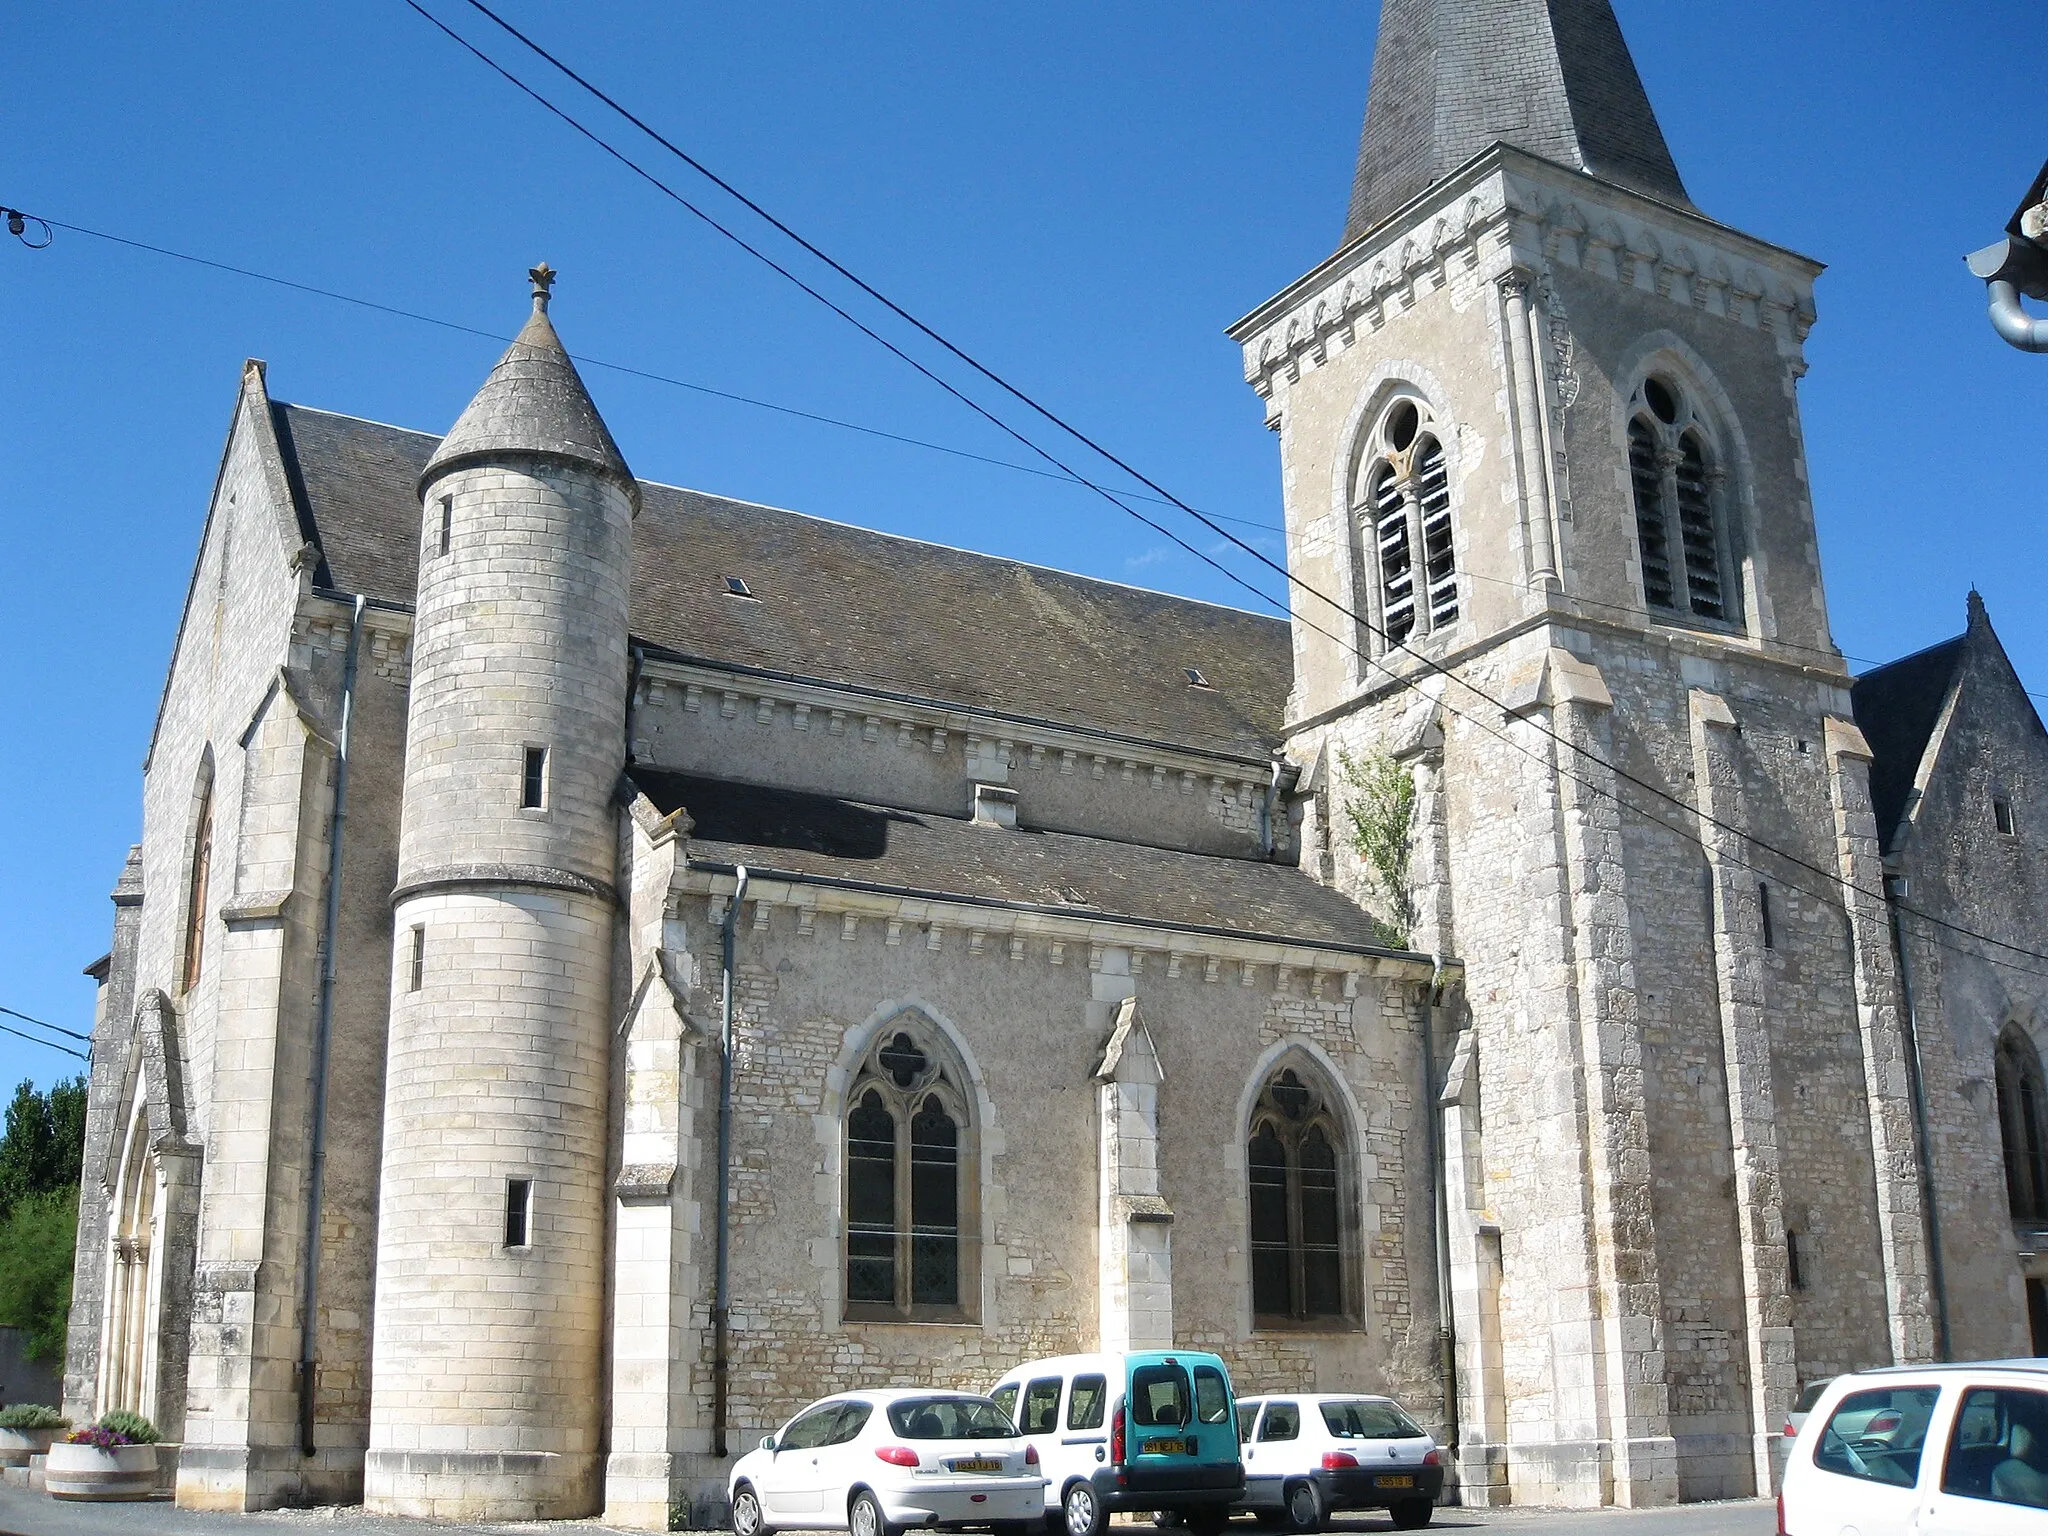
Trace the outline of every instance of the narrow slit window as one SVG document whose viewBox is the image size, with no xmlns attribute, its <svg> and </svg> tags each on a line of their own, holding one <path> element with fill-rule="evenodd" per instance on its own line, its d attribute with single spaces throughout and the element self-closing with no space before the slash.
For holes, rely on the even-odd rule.
<svg viewBox="0 0 2048 1536">
<path fill-rule="evenodd" d="M 2010 799 L 2000 796 L 1994 798 L 1992 803 L 1995 828 L 1999 834 L 2009 836 L 2016 835 L 2016 825 Z"/>
<path fill-rule="evenodd" d="M 530 746 L 525 749 L 523 775 L 522 808 L 542 808 L 545 803 L 547 757 L 547 747 Z"/>
<path fill-rule="evenodd" d="M 519 1248 L 529 1246 L 531 1239 L 531 1203 L 532 1181 L 528 1179 L 512 1179 L 507 1181 L 505 1209 L 505 1248 Z"/>
<path fill-rule="evenodd" d="M 1639 544 L 1646 601 L 1653 607 L 1668 608 L 1674 607 L 1674 591 L 1670 553 L 1665 530 L 1662 481 L 1656 436 L 1649 424 L 1639 419 L 1631 424 L 1628 435 L 1630 477 L 1634 490 Z"/>
<path fill-rule="evenodd" d="M 452 545 L 452 497 L 441 497 L 439 505 L 438 554 L 445 555 L 449 553 Z"/>
<path fill-rule="evenodd" d="M 1793 1291 L 1808 1290 L 1807 1257 L 1804 1251 L 1806 1240 L 1802 1234 L 1788 1230 L 1786 1236 L 1789 1286 Z"/>
<path fill-rule="evenodd" d="M 422 989 L 424 976 L 425 943 L 424 928 L 421 924 L 410 928 L 409 949 L 409 973 L 408 990 L 417 992 Z"/>
<path fill-rule="evenodd" d="M 1758 895 L 1763 947 L 1768 950 L 1775 949 L 1774 921 L 1770 889 L 1766 883 L 1759 882 Z"/>
</svg>

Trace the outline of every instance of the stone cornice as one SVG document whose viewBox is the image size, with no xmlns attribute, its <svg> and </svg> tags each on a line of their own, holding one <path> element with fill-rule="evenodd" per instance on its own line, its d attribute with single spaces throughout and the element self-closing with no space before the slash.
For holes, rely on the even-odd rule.
<svg viewBox="0 0 2048 1536">
<path fill-rule="evenodd" d="M 559 868 L 519 864 L 479 863 L 473 864 L 437 866 L 403 876 L 391 897 L 393 907 L 415 897 L 455 890 L 514 888 L 562 891 L 592 897 L 617 906 L 617 892 L 609 883 Z"/>
<path fill-rule="evenodd" d="M 1269 402 L 1307 372 L 1412 305 L 1418 290 L 1426 291 L 1469 273 L 1495 282 L 1519 269 L 1538 274 L 1571 267 L 1773 334 L 1796 367 L 1814 316 L 1812 286 L 1821 264 L 1698 215 L 1623 189 L 1498 143 L 1227 330 L 1243 348 L 1246 380 Z"/>
<path fill-rule="evenodd" d="M 850 942 L 873 937 L 890 946 L 915 943 L 935 952 L 955 944 L 970 954 L 1099 968 L 1104 950 L 1118 948 L 1131 951 L 1134 975 L 1153 962 L 1171 977 L 1191 972 L 1205 980 L 1255 985 L 1261 971 L 1273 971 L 1271 990 L 1289 991 L 1298 978 L 1303 991 L 1320 998 L 1330 988 L 1351 997 L 1365 976 L 1427 983 L 1434 970 L 1431 957 L 1376 947 L 1235 932 L 1081 909 L 1066 910 L 749 866 L 748 903 L 755 909 L 741 931 L 771 929 L 779 912 L 799 936 L 826 936 Z M 736 884 L 730 864 L 694 860 L 672 887 L 674 894 L 708 899 L 713 924 L 721 920 Z M 1462 961 L 1447 960 L 1447 970 L 1462 975 Z M 820 928 L 820 915 L 834 920 Z"/>
</svg>

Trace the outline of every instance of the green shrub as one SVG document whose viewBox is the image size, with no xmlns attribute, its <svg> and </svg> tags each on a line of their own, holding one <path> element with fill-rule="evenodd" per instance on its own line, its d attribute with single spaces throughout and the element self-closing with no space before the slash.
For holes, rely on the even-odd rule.
<svg viewBox="0 0 2048 1536">
<path fill-rule="evenodd" d="M 155 1444 L 159 1437 L 159 1432 L 152 1422 L 138 1414 L 120 1410 L 115 1410 L 102 1415 L 97 1422 L 97 1427 L 124 1437 L 132 1444 Z"/>
<path fill-rule="evenodd" d="M 0 1429 L 23 1431 L 54 1429 L 69 1423 L 56 1408 L 36 1404 L 15 1404 L 0 1410 Z"/>
</svg>

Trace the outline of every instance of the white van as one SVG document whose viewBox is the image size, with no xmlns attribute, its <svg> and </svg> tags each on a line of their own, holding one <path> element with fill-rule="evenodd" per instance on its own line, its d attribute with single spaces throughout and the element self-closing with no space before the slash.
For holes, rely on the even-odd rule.
<svg viewBox="0 0 2048 1536">
<path fill-rule="evenodd" d="M 1008 1372 L 989 1394 L 1036 1451 L 1045 1477 L 1047 1518 L 1063 1525 L 1067 1536 L 1103 1536 L 1111 1512 L 1133 1510 L 1177 1516 L 1199 1536 L 1220 1533 L 1245 1485 L 1228 1370 L 1217 1355 L 1197 1350 L 1154 1350 L 1067 1356 L 1030 1362 Z"/>
</svg>

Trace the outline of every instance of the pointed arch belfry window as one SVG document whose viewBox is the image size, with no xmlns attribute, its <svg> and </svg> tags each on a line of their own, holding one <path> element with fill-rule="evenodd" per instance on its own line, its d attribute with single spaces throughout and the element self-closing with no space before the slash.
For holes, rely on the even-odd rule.
<svg viewBox="0 0 2048 1536">
<path fill-rule="evenodd" d="M 1734 595 L 1735 554 L 1725 507 L 1725 479 L 1706 425 L 1696 412 L 1689 394 L 1674 381 L 1654 375 L 1644 379 L 1630 404 L 1627 434 L 1628 461 L 1645 603 L 1652 610 L 1717 621 L 1736 621 L 1740 616 Z"/>
<path fill-rule="evenodd" d="M 845 1297 L 847 1317 L 874 1320 L 957 1320 L 971 1316 L 978 1289 L 976 1157 L 970 1092 L 964 1070 L 938 1029 L 913 1014 L 886 1024 L 871 1043 L 848 1094 L 845 1121 Z"/>
<path fill-rule="evenodd" d="M 1245 1146 L 1250 1226 L 1252 1312 L 1260 1325 L 1345 1324 L 1357 1318 L 1361 1291 L 1347 1136 L 1341 1114 L 1316 1073 L 1297 1061 L 1270 1074 L 1254 1106 Z"/>
<path fill-rule="evenodd" d="M 2016 1221 L 2048 1222 L 2048 1075 L 2044 1075 L 2040 1054 L 2029 1035 L 2017 1024 L 2007 1024 L 1997 1045 L 1995 1071 L 2000 1128 L 2011 1217 Z"/>
<path fill-rule="evenodd" d="M 1389 406 L 1367 439 L 1355 500 L 1360 544 L 1369 570 L 1366 597 L 1371 629 L 1368 648 L 1375 656 L 1416 637 L 1450 629 L 1460 614 L 1450 473 L 1441 433 L 1417 400 L 1403 396 Z"/>
</svg>

